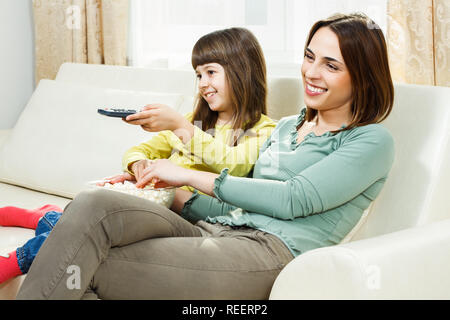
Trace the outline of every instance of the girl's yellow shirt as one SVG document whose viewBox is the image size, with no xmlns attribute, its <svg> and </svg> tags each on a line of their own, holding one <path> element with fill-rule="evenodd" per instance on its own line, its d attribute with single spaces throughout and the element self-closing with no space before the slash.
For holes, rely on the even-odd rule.
<svg viewBox="0 0 450 320">
<path fill-rule="evenodd" d="M 131 148 L 125 152 L 122 163 L 124 171 L 134 174 L 130 171 L 131 164 L 137 161 L 145 159 L 170 159 L 175 164 L 190 169 L 219 173 L 225 168 L 229 168 L 228 173 L 235 176 L 247 176 L 251 171 L 258 157 L 260 148 L 263 144 L 270 136 L 276 125 L 276 123 L 266 115 L 262 115 L 260 119 L 251 129 L 247 130 L 241 138 L 236 146 L 231 146 L 227 143 L 233 130 L 230 125 L 216 125 L 214 130 L 203 131 L 194 125 L 194 134 L 190 141 L 185 144 L 170 130 L 162 131 L 155 135 L 150 140 L 139 145 Z M 192 118 L 192 112 L 184 115 L 190 122 Z M 186 189 L 193 191 L 190 187 Z"/>
</svg>

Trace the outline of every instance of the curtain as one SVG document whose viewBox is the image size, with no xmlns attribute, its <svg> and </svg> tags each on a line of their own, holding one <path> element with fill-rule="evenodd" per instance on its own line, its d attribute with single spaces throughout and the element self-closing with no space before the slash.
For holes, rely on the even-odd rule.
<svg viewBox="0 0 450 320">
<path fill-rule="evenodd" d="M 388 19 L 387 38 L 390 63 L 393 79 L 400 82 L 450 87 L 450 0 L 388 0 Z"/>
<path fill-rule="evenodd" d="M 33 12 L 35 32 L 35 38 L 36 84 L 42 79 L 54 79 L 61 64 L 65 62 L 117 65 L 127 65 L 127 41 L 129 0 L 33 0 Z"/>
</svg>

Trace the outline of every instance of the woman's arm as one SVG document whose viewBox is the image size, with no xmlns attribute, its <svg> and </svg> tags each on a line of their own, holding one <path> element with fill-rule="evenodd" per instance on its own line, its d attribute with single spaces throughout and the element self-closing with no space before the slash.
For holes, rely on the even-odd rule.
<svg viewBox="0 0 450 320">
<path fill-rule="evenodd" d="M 293 219 L 323 212 L 341 205 L 355 198 L 377 181 L 386 178 L 392 164 L 394 156 L 393 139 L 387 131 L 381 130 L 369 130 L 361 129 L 360 131 L 329 155 L 302 171 L 292 178 L 286 181 L 240 178 L 227 175 L 225 170 L 215 182 L 213 193 L 221 200 L 250 212 L 256 212 L 280 219 Z"/>
<path fill-rule="evenodd" d="M 213 173 L 190 170 L 179 167 L 166 160 L 156 160 L 153 165 L 146 169 L 145 179 L 149 182 L 154 178 L 158 178 L 170 184 L 177 186 L 190 185 L 200 191 L 209 195 L 215 196 L 227 204 L 252 212 L 256 212 L 280 219 L 292 219 L 326 211 L 346 203 L 360 194 L 377 181 L 386 177 L 393 162 L 394 150 L 392 137 L 387 132 L 359 130 L 363 132 L 356 135 L 343 144 L 340 148 L 287 181 L 282 181 L 259 179 L 236 177 L 229 175 L 226 169 L 219 175 Z"/>
</svg>

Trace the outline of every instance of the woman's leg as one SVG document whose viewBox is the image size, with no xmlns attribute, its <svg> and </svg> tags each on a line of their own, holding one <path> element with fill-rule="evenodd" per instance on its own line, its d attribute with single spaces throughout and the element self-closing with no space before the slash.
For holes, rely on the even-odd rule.
<svg viewBox="0 0 450 320">
<path fill-rule="evenodd" d="M 198 226 L 205 226 L 209 235 L 202 237 L 178 238 L 174 237 L 145 240 L 125 246 L 113 248 L 94 274 L 91 290 L 101 299 L 225 299 L 268 299 L 274 281 L 281 270 L 293 257 L 285 245 L 276 236 L 248 228 L 233 228 L 201 222 Z"/>
<path fill-rule="evenodd" d="M 100 189 L 82 192 L 66 207 L 63 215 L 40 250 L 34 261 L 17 297 L 19 299 L 79 299 L 89 287 L 91 280 L 99 265 L 104 261 L 112 247 L 120 247 L 146 239 L 162 237 L 182 237 L 201 236 L 201 231 L 175 213 L 164 207 L 144 199 L 113 191 Z M 70 283 L 79 275 L 79 281 L 75 281 L 75 286 Z"/>
</svg>

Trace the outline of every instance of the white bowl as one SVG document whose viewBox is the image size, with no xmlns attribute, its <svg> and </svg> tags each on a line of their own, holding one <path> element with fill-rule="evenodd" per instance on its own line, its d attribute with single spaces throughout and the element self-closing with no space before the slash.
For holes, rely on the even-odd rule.
<svg viewBox="0 0 450 320">
<path fill-rule="evenodd" d="M 99 188 L 126 193 L 132 195 L 146 199 L 152 201 L 168 208 L 170 208 L 173 202 L 175 195 L 176 187 L 154 188 L 150 186 L 147 186 L 143 188 L 136 188 L 135 183 L 130 181 L 125 181 L 122 183 L 117 183 L 113 184 L 107 183 L 102 187 L 97 185 L 97 180 L 89 183 L 90 186 L 94 186 Z"/>
</svg>

